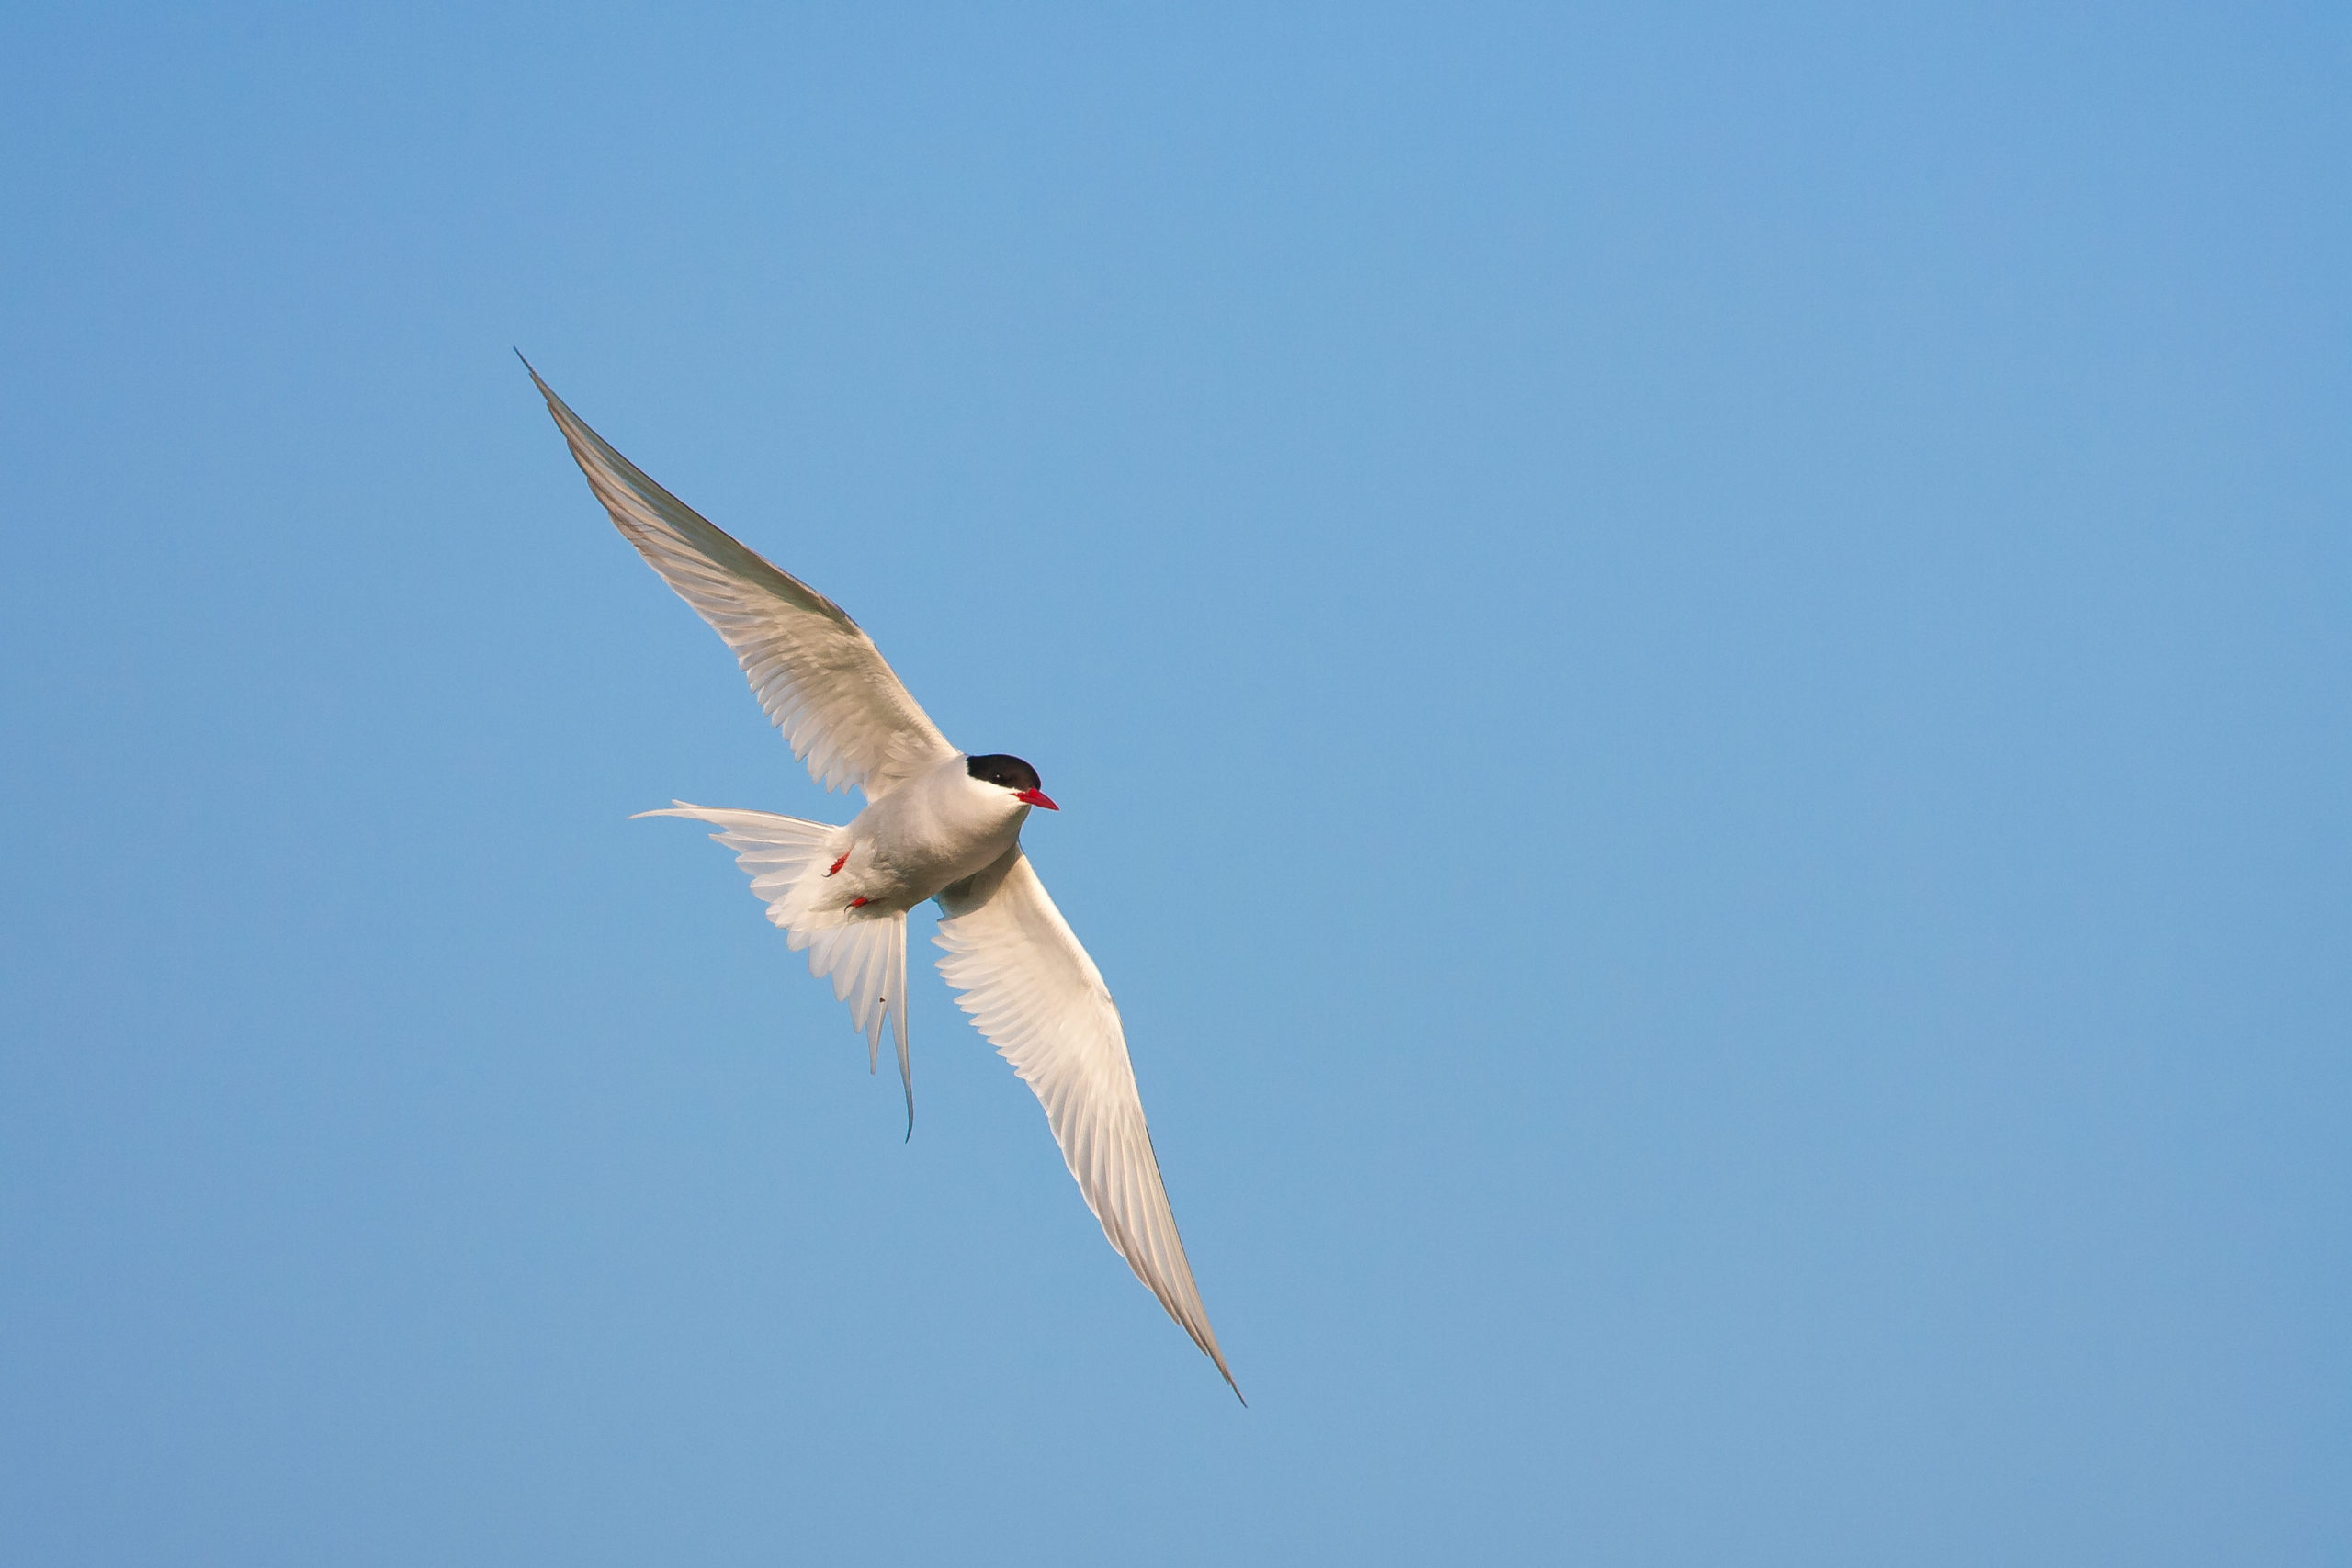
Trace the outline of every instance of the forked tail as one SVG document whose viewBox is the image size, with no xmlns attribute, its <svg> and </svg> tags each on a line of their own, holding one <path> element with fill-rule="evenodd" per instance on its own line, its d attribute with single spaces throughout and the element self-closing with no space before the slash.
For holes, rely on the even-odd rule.
<svg viewBox="0 0 2352 1568">
<path fill-rule="evenodd" d="M 907 1106 L 909 1138 L 911 1134 L 913 1105 L 906 1015 L 905 913 L 869 916 L 820 906 L 816 899 L 826 869 L 847 845 L 847 832 L 839 827 L 757 811 L 704 807 L 676 801 L 673 807 L 637 815 L 690 818 L 722 828 L 712 839 L 730 849 L 751 879 L 751 892 L 766 905 L 770 920 L 786 931 L 789 949 L 808 952 L 811 975 L 831 979 L 837 998 L 848 1004 L 854 1027 L 869 1040 L 869 1070 L 876 1070 L 886 1019 L 893 1031 Z"/>
</svg>

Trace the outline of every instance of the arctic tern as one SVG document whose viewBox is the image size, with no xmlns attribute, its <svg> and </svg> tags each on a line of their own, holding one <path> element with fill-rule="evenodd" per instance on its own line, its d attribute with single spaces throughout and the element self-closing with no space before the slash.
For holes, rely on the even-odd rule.
<svg viewBox="0 0 2352 1568">
<path fill-rule="evenodd" d="M 812 975 L 831 979 L 876 1064 L 886 1020 L 894 1036 L 911 1134 L 913 1105 L 906 1015 L 906 915 L 917 904 L 937 901 L 940 969 L 976 1026 L 1036 1094 L 1070 1172 L 1112 1246 L 1239 1394 L 1194 1283 L 1163 1188 L 1116 1009 L 1102 978 L 1023 854 L 1019 834 L 1033 807 L 1057 810 L 1031 764 L 1011 754 L 965 754 L 949 742 L 902 684 L 870 638 L 834 602 L 745 547 L 655 483 L 577 416 L 525 362 L 597 500 L 649 564 L 727 642 L 768 717 L 827 790 L 857 786 L 868 803 L 846 826 L 684 803 L 640 815 L 692 818 L 716 826 L 792 951 L 808 951 Z"/>
</svg>

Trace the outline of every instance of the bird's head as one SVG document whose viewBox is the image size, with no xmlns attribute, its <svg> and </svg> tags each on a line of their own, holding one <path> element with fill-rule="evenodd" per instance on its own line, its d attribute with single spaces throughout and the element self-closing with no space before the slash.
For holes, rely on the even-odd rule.
<svg viewBox="0 0 2352 1568">
<path fill-rule="evenodd" d="M 1057 810 L 1056 804 L 1041 791 L 1038 773 L 1027 761 L 1004 753 L 967 757 L 967 773 L 975 780 L 1001 787 L 1012 794 L 1012 798 L 1025 805 Z"/>
</svg>

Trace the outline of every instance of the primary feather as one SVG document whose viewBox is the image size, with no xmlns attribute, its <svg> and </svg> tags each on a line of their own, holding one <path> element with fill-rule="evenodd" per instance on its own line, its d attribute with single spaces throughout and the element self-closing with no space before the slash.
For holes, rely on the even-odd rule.
<svg viewBox="0 0 2352 1568">
<path fill-rule="evenodd" d="M 956 750 L 905 688 L 867 635 L 832 601 L 746 547 L 656 483 L 577 417 L 526 363 L 592 489 L 617 527 L 665 582 L 715 629 L 736 656 L 762 707 L 819 783 L 830 791 L 857 785 L 873 800 Z"/>
<path fill-rule="evenodd" d="M 1232 1384 L 1233 1381 L 1193 1278 L 1164 1189 L 1125 1043 L 1120 1014 L 1098 970 L 1017 845 L 1002 863 L 940 896 L 944 917 L 933 940 L 947 953 L 938 964 L 962 1009 L 1037 1096 L 1070 1172 L 1114 1247 Z"/>
</svg>

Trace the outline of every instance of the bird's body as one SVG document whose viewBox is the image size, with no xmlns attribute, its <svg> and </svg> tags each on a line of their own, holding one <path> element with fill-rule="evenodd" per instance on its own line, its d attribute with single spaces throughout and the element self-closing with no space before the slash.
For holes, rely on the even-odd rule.
<svg viewBox="0 0 2352 1568">
<path fill-rule="evenodd" d="M 793 950 L 808 952 L 812 973 L 830 979 L 876 1059 L 886 1022 L 894 1034 L 911 1128 L 913 1104 L 906 1017 L 905 917 L 925 899 L 940 904 L 941 969 L 977 1026 L 1036 1093 L 1070 1170 L 1113 1246 L 1232 1384 L 1176 1233 L 1135 1084 L 1119 1013 L 1102 977 L 1030 867 L 1019 838 L 1034 806 L 1057 810 L 1029 763 L 1006 754 L 968 755 L 951 745 L 916 703 L 865 635 L 838 606 L 695 513 L 596 435 L 532 372 L 592 488 L 623 535 L 730 646 L 766 712 L 826 787 L 860 786 L 869 802 L 846 826 L 683 803 L 647 815 L 690 817 L 717 826 Z"/>
<path fill-rule="evenodd" d="M 846 828 L 845 861 L 825 881 L 853 881 L 852 901 L 863 899 L 869 909 L 902 912 L 932 898 L 952 884 L 975 874 L 1014 846 L 1032 807 L 970 775 L 965 758 L 953 758 L 866 807 Z"/>
<path fill-rule="evenodd" d="M 797 878 L 770 908 L 789 909 L 792 915 L 776 922 L 799 930 L 899 916 L 988 866 L 1015 846 L 1031 806 L 968 773 L 968 758 L 956 754 L 867 805 L 849 824 L 827 830 L 820 858 L 830 857 L 823 870 Z M 643 815 L 695 816 L 699 808 L 681 807 Z"/>
</svg>

